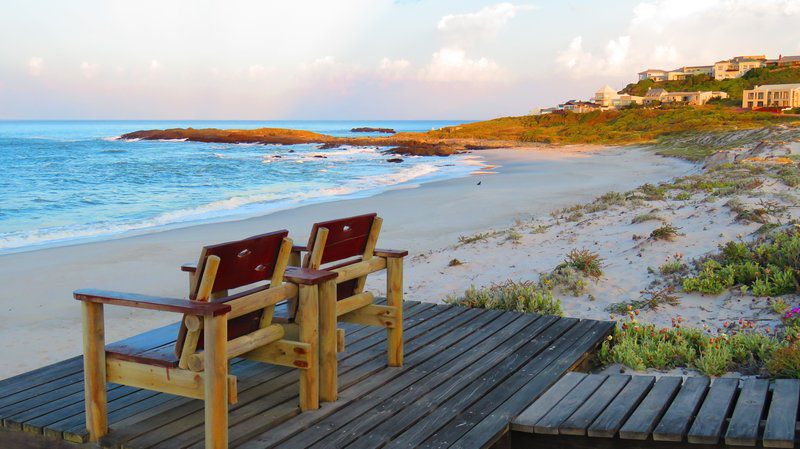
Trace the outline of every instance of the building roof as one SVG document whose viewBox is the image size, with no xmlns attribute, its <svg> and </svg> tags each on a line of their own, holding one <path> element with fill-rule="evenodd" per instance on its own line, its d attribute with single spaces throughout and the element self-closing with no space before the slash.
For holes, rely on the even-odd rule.
<svg viewBox="0 0 800 449">
<path fill-rule="evenodd" d="M 657 73 L 667 73 L 667 71 L 659 69 L 648 69 L 646 70 L 638 73 L 638 74 Z"/>
<path fill-rule="evenodd" d="M 763 85 L 757 86 L 752 90 L 761 91 L 773 90 L 782 89 L 800 89 L 800 83 L 788 83 L 784 84 L 779 84 Z"/>
<path fill-rule="evenodd" d="M 776 61 L 781 62 L 800 61 L 800 56 L 782 56 Z"/>
<path fill-rule="evenodd" d="M 598 94 L 609 94 L 616 95 L 617 91 L 613 89 L 613 88 L 606 84 L 605 86 L 604 86 L 595 93 Z"/>
</svg>

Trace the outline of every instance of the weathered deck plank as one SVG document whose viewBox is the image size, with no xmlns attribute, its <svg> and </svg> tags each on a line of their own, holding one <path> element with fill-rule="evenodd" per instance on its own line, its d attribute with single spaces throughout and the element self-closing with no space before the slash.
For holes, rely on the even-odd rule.
<svg viewBox="0 0 800 449">
<path fill-rule="evenodd" d="M 384 329 L 345 324 L 346 351 L 339 355 L 340 399 L 315 411 L 300 413 L 297 403 L 297 371 L 238 359 L 232 362 L 231 371 L 238 379 L 239 402 L 230 408 L 229 432 L 231 448 L 302 447 L 338 447 L 365 448 L 417 444 L 429 447 L 485 447 L 508 428 L 509 421 L 571 369 L 611 330 L 611 323 L 429 304 L 407 301 L 404 312 L 406 359 L 403 368 L 386 368 L 386 334 Z M 0 446 L 39 447 L 46 442 L 53 447 L 88 447 L 84 420 L 82 358 L 78 357 L 0 382 L 0 419 L 7 428 L 0 430 Z M 203 405 L 200 401 L 117 385 L 108 385 L 110 433 L 101 441 L 101 447 L 141 449 L 201 448 L 203 444 Z M 146 342 L 153 348 L 174 344 L 176 334 L 174 324 L 133 338 L 136 345 Z"/>
<path fill-rule="evenodd" d="M 655 378 L 651 376 L 634 376 L 629 382 L 606 408 L 587 429 L 587 435 L 591 437 L 611 438 L 614 437 L 649 391 L 655 382 Z"/>
<path fill-rule="evenodd" d="M 798 411 L 798 406 L 800 402 L 800 380 L 796 379 L 777 379 L 775 383 L 768 415 L 764 431 L 763 440 L 764 447 L 776 447 L 789 448 L 794 447 L 795 433 Z"/>
<path fill-rule="evenodd" d="M 688 442 L 696 444 L 717 444 L 721 437 L 724 424 L 734 402 L 738 388 L 739 380 L 734 378 L 719 378 L 714 380 L 703 404 L 697 414 L 697 416 L 687 436 Z"/>
<path fill-rule="evenodd" d="M 690 377 L 685 380 L 680 390 L 661 419 L 658 425 L 653 432 L 653 439 L 657 441 L 682 441 L 706 393 L 709 383 L 709 379 L 705 377 Z"/>
<path fill-rule="evenodd" d="M 628 439 L 643 440 L 647 438 L 667 408 L 680 387 L 683 379 L 679 377 L 662 377 L 655 384 L 648 394 L 642 401 L 636 410 L 619 430 L 619 436 L 623 439 Z"/>
<path fill-rule="evenodd" d="M 592 396 L 607 378 L 607 376 L 587 376 L 577 385 L 543 417 L 538 421 L 534 427 L 534 432 L 539 433 L 543 433 L 558 434 L 560 425 L 568 418 L 583 404 Z"/>
<path fill-rule="evenodd" d="M 559 426 L 559 433 L 571 435 L 585 435 L 588 427 L 600 414 L 626 385 L 630 380 L 630 376 L 609 376 L 591 397 L 574 413 Z"/>
<path fill-rule="evenodd" d="M 757 442 L 759 426 L 765 405 L 769 386 L 769 381 L 765 379 L 749 379 L 744 381 L 739 397 L 728 425 L 728 429 L 725 436 L 725 443 L 729 445 L 744 446 L 754 446 Z"/>
</svg>

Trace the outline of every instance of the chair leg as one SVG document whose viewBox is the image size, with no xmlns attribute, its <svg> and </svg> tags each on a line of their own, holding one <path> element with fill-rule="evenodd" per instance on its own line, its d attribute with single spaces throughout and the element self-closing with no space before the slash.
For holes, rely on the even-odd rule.
<svg viewBox="0 0 800 449">
<path fill-rule="evenodd" d="M 337 348 L 336 285 L 335 279 L 321 283 L 319 287 L 319 333 L 320 393 L 320 401 L 331 402 L 336 401 L 338 393 L 337 382 Z"/>
<path fill-rule="evenodd" d="M 204 316 L 204 347 L 205 359 L 204 382 L 205 420 L 205 449 L 226 449 L 228 445 L 228 382 L 227 378 L 228 368 L 226 355 L 227 335 L 227 314 L 219 316 Z"/>
<path fill-rule="evenodd" d="M 397 319 L 397 323 L 395 327 L 387 329 L 387 339 L 388 365 L 394 367 L 399 367 L 403 365 L 403 262 L 403 258 L 387 258 L 387 305 L 396 308 Z"/>
<path fill-rule="evenodd" d="M 107 433 L 107 404 L 106 381 L 106 369 L 104 341 L 104 323 L 103 304 L 93 303 L 82 301 L 83 329 L 85 396 L 86 423 L 90 441 L 96 442 Z"/>
<path fill-rule="evenodd" d="M 308 356 L 308 367 L 300 370 L 300 383 L 299 387 L 300 407 L 302 411 L 319 409 L 319 333 L 318 329 L 319 321 L 318 287 L 310 285 L 299 285 L 299 307 L 298 311 L 299 327 L 299 341 L 310 344 L 310 350 Z"/>
</svg>

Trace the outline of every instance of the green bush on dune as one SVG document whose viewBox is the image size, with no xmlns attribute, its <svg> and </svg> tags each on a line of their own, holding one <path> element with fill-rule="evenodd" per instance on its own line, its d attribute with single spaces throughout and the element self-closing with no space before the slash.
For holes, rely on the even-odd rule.
<svg viewBox="0 0 800 449">
<path fill-rule="evenodd" d="M 800 284 L 800 233 L 796 229 L 776 232 L 752 242 L 730 241 L 720 247 L 719 253 L 711 256 L 702 261 L 696 274 L 683 279 L 682 284 L 685 291 L 709 294 L 718 294 L 736 285 L 741 285 L 743 290 L 749 290 L 754 296 L 777 296 L 797 292 Z"/>
<path fill-rule="evenodd" d="M 562 312 L 559 300 L 553 297 L 552 292 L 537 282 L 527 281 L 516 282 L 511 280 L 498 284 L 493 284 L 488 287 L 478 288 L 471 286 L 465 291 L 464 295 L 459 297 L 449 296 L 445 299 L 445 303 L 474 308 L 481 308 L 556 315 L 560 316 Z"/>
</svg>

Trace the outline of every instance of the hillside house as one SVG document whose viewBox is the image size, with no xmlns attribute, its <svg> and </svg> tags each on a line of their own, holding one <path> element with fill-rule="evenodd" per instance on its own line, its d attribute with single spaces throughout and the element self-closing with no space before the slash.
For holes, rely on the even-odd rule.
<svg viewBox="0 0 800 449">
<path fill-rule="evenodd" d="M 796 108 L 800 107 L 800 83 L 794 84 L 785 84 L 765 85 L 757 86 L 753 89 L 743 91 L 742 107 L 750 109 L 767 108 L 778 108 L 783 109 Z"/>
<path fill-rule="evenodd" d="M 584 113 L 602 109 L 601 108 L 600 105 L 590 102 L 578 100 L 570 100 L 565 103 L 559 105 L 559 108 L 565 111 L 570 111 L 576 113 Z"/>
<path fill-rule="evenodd" d="M 598 90 L 593 97 L 593 102 L 598 105 L 603 109 L 611 109 L 628 106 L 632 104 L 643 104 L 644 97 L 636 96 L 628 94 L 623 94 L 616 92 L 611 86 L 606 85 Z"/>
<path fill-rule="evenodd" d="M 656 82 L 665 81 L 667 80 L 667 71 L 658 69 L 649 69 L 638 73 L 639 79 L 640 81 L 649 79 Z"/>
<path fill-rule="evenodd" d="M 766 64 L 766 57 L 763 55 L 755 55 L 751 56 L 737 56 L 733 58 L 716 62 L 713 67 L 713 76 L 715 80 L 720 80 L 738 78 L 754 68 L 764 67 Z"/>
<path fill-rule="evenodd" d="M 649 88 L 643 100 L 645 104 L 652 104 L 657 102 L 664 103 L 683 103 L 689 105 L 705 105 L 710 99 L 719 98 L 723 99 L 728 98 L 728 94 L 720 91 L 705 91 L 683 92 L 669 92 L 661 88 Z"/>
<path fill-rule="evenodd" d="M 683 80 L 690 76 L 698 75 L 703 74 L 711 76 L 713 73 L 713 66 L 686 66 L 667 72 L 667 81 L 679 80 Z"/>
<path fill-rule="evenodd" d="M 724 99 L 728 98 L 728 94 L 726 92 L 716 91 L 694 91 L 692 92 L 669 92 L 664 95 L 661 101 L 664 103 L 683 103 L 689 105 L 704 105 L 710 100 L 715 98 Z"/>
<path fill-rule="evenodd" d="M 779 59 L 767 60 L 766 62 L 766 66 L 771 67 L 789 68 L 792 67 L 800 67 L 800 56 L 779 56 Z"/>
</svg>

